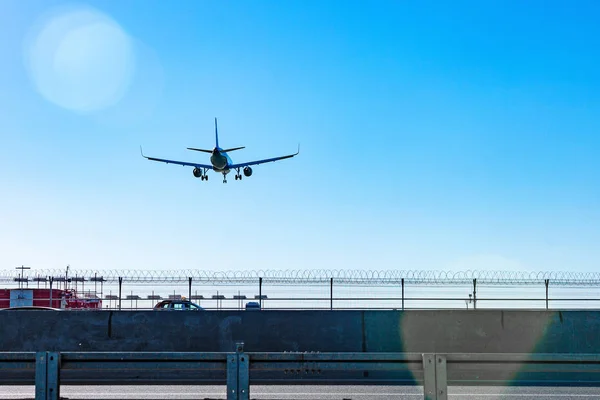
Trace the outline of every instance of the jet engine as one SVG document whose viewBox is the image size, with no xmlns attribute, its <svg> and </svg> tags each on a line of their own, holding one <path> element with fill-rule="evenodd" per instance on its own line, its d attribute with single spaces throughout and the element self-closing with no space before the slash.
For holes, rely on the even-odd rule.
<svg viewBox="0 0 600 400">
<path fill-rule="evenodd" d="M 197 178 L 199 178 L 203 176 L 202 171 L 198 168 L 194 168 L 193 173 L 193 175 Z"/>
<path fill-rule="evenodd" d="M 246 177 L 250 177 L 252 175 L 252 171 L 253 172 L 251 167 L 247 166 L 245 168 L 244 166 L 243 172 Z"/>
</svg>

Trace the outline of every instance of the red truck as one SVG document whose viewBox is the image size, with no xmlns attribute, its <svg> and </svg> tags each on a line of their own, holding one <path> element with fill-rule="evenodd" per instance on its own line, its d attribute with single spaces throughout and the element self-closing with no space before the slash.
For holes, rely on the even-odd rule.
<svg viewBox="0 0 600 400">
<path fill-rule="evenodd" d="M 64 289 L 18 288 L 12 289 L 0 289 L 0 309 L 16 307 L 47 307 L 63 309 L 101 309 L 102 305 L 101 299 L 92 295 L 87 295 L 80 298 L 76 291 L 72 289 L 62 290 Z"/>
</svg>

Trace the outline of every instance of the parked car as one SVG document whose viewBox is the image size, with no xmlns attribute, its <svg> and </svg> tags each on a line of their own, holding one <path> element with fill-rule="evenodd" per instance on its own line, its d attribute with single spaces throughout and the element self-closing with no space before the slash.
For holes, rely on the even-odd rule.
<svg viewBox="0 0 600 400">
<path fill-rule="evenodd" d="M 260 310 L 261 308 L 260 304 L 257 302 L 247 302 L 245 306 L 246 310 Z"/>
<path fill-rule="evenodd" d="M 167 311 L 200 311 L 204 309 L 198 305 L 188 300 L 164 300 L 154 305 L 154 310 Z"/>
</svg>

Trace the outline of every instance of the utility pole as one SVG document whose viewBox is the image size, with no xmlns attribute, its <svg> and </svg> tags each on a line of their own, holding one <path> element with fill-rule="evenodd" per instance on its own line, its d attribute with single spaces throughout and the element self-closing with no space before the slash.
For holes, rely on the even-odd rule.
<svg viewBox="0 0 600 400">
<path fill-rule="evenodd" d="M 24 270 L 29 269 L 30 269 L 30 267 L 26 267 L 22 265 L 23 266 L 17 267 L 16 268 L 17 270 L 21 270 L 19 280 L 19 287 L 21 290 L 22 286 L 23 278 L 23 274 Z"/>
</svg>

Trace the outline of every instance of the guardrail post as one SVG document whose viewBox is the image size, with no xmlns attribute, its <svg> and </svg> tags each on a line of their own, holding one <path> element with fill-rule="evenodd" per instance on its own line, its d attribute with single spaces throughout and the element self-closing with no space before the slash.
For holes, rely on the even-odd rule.
<svg viewBox="0 0 600 400">
<path fill-rule="evenodd" d="M 227 400 L 239 400 L 238 394 L 237 369 L 238 371 L 237 354 L 233 353 L 227 355 Z"/>
<path fill-rule="evenodd" d="M 227 359 L 227 400 L 249 400 L 249 359 L 243 350 L 243 343 L 236 343 L 236 353 L 228 354 Z"/>
<path fill-rule="evenodd" d="M 243 343 L 239 343 L 236 347 L 238 358 L 238 396 L 239 400 L 250 400 L 249 369 L 249 359 L 248 355 L 243 352 Z"/>
<path fill-rule="evenodd" d="M 36 352 L 36 359 L 35 386 L 35 400 L 59 400 L 60 398 L 59 376 L 60 362 L 60 353 L 56 352 Z"/>
<path fill-rule="evenodd" d="M 437 400 L 437 389 L 435 379 L 435 354 L 423 354 L 423 391 L 425 394 L 425 400 Z"/>
<path fill-rule="evenodd" d="M 446 355 L 430 354 L 423 354 L 424 386 L 424 400 L 448 400 L 447 387 L 447 370 Z"/>
<path fill-rule="evenodd" d="M 436 367 L 435 358 L 435 354 L 422 354 L 423 359 L 424 381 L 424 400 L 437 400 L 437 389 L 436 384 L 435 365 Z"/>
<path fill-rule="evenodd" d="M 237 354 L 227 354 L 227 400 L 238 400 L 237 389 L 237 371 L 238 367 L 237 360 Z"/>
<path fill-rule="evenodd" d="M 445 355 L 436 354 L 435 358 L 436 362 L 435 366 L 436 380 L 437 400 L 448 400 L 447 381 L 447 360 Z"/>
</svg>

